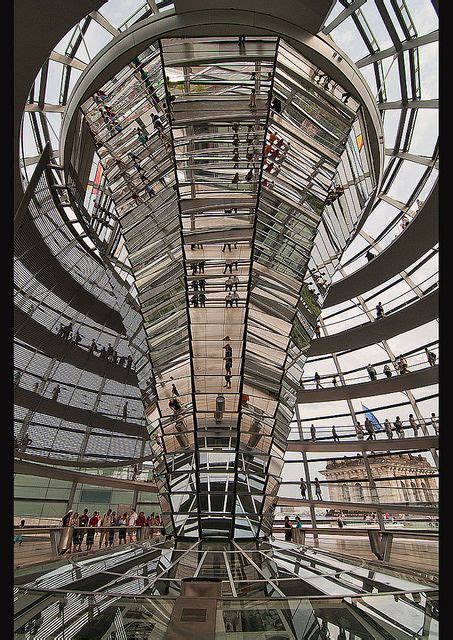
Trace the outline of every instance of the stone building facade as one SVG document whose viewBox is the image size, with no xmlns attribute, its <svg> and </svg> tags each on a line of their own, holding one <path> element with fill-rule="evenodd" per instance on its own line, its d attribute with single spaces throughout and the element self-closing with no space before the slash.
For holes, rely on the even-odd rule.
<svg viewBox="0 0 453 640">
<path fill-rule="evenodd" d="M 431 503 L 437 503 L 438 495 L 437 478 L 423 476 L 437 476 L 437 470 L 428 460 L 420 455 L 403 454 L 389 456 L 369 457 L 372 476 L 376 482 L 376 488 L 379 502 L 386 503 L 412 503 L 416 502 Z M 327 480 L 333 482 L 323 486 L 323 493 L 327 490 L 328 500 L 334 501 L 369 502 L 373 501 L 364 463 L 361 455 L 357 454 L 357 458 L 346 458 L 328 462 L 325 469 L 319 472 Z M 405 476 L 416 476 L 406 480 Z"/>
</svg>

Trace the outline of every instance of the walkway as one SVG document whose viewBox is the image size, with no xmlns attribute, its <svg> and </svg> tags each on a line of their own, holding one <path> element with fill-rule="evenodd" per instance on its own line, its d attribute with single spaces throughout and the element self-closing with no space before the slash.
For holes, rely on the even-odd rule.
<svg viewBox="0 0 453 640">
<path fill-rule="evenodd" d="M 27 211 L 15 239 L 15 255 L 42 285 L 73 308 L 92 319 L 102 326 L 104 325 L 119 334 L 125 333 L 122 318 L 120 314 L 88 291 L 78 282 L 69 273 L 51 251 L 38 230 L 29 212 Z"/>
<path fill-rule="evenodd" d="M 20 387 L 15 388 L 14 400 L 16 405 L 41 413 L 63 419 L 74 423 L 88 426 L 106 431 L 119 433 L 136 436 L 143 439 L 148 440 L 149 436 L 147 429 L 143 424 L 128 422 L 118 419 L 111 418 L 89 410 L 70 406 L 63 404 Z"/>
<path fill-rule="evenodd" d="M 135 372 L 110 362 L 95 355 L 89 355 L 88 350 L 84 349 L 65 339 L 60 337 L 36 321 L 21 309 L 15 305 L 14 310 L 14 332 L 16 337 L 39 350 L 51 358 L 71 364 L 78 368 L 98 375 L 109 380 L 113 380 L 133 386 L 138 386 L 137 377 Z"/>
<path fill-rule="evenodd" d="M 338 353 L 361 348 L 399 335 L 438 318 L 439 308 L 438 291 L 436 290 L 400 310 L 377 321 L 370 322 L 324 337 L 313 340 L 308 351 L 309 357 Z"/>
<path fill-rule="evenodd" d="M 375 512 L 379 511 L 382 512 L 407 514 L 430 515 L 438 515 L 439 511 L 437 506 L 417 506 L 416 504 L 394 503 L 389 504 L 383 503 L 344 502 L 321 500 L 313 500 L 298 498 L 292 498 L 278 497 L 277 502 L 277 506 L 282 507 L 314 507 L 318 509 L 352 511 Z"/>
<path fill-rule="evenodd" d="M 154 482 L 135 481 L 101 475 L 97 475 L 74 470 L 64 469 L 53 466 L 33 463 L 26 461 L 16 459 L 14 462 L 14 472 L 34 476 L 49 478 L 53 478 L 70 482 L 75 482 L 79 484 L 95 485 L 97 487 L 104 486 L 116 489 L 123 489 L 133 492 L 138 491 L 152 493 L 157 493 L 157 488 Z"/>
<path fill-rule="evenodd" d="M 425 450 L 432 449 L 438 449 L 439 444 L 437 436 L 422 436 L 418 437 L 384 439 L 375 440 L 351 441 L 342 440 L 339 442 L 335 442 L 327 440 L 317 440 L 315 443 L 310 440 L 302 441 L 288 441 L 288 446 L 287 451 L 324 452 L 330 452 L 341 453 L 346 452 L 383 451 L 387 452 L 392 451 L 411 451 L 421 449 Z"/>
<path fill-rule="evenodd" d="M 439 380 L 439 368 L 437 365 L 433 367 L 428 366 L 422 369 L 406 374 L 393 376 L 389 378 L 384 378 L 379 380 L 341 386 L 318 389 L 299 390 L 297 396 L 298 403 L 314 403 L 359 398 L 382 395 L 411 389 L 415 389 L 436 384 Z"/>
<path fill-rule="evenodd" d="M 331 285 L 324 306 L 326 308 L 339 304 L 356 296 L 373 289 L 398 274 L 431 249 L 438 241 L 439 190 L 437 182 L 420 210 L 410 223 L 409 227 L 394 240 L 389 246 L 366 265 Z"/>
</svg>

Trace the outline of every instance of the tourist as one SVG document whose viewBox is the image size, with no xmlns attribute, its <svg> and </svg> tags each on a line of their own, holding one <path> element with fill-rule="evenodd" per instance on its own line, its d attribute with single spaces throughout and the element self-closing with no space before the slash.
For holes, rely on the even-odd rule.
<svg viewBox="0 0 453 640">
<path fill-rule="evenodd" d="M 285 516 L 284 521 L 285 541 L 291 542 L 292 540 L 292 525 L 290 521 L 289 516 Z"/>
<path fill-rule="evenodd" d="M 439 427 L 438 423 L 438 419 L 435 414 L 436 413 L 432 413 L 431 416 L 431 424 L 435 432 L 436 436 L 438 436 Z"/>
<path fill-rule="evenodd" d="M 365 420 L 365 429 L 369 435 L 367 439 L 368 440 L 376 439 L 375 431 L 373 423 L 367 418 Z"/>
<path fill-rule="evenodd" d="M 230 259 L 226 259 L 225 262 L 223 273 L 224 274 L 226 274 L 227 270 L 229 270 L 229 273 L 232 274 L 233 262 L 234 261 Z"/>
<path fill-rule="evenodd" d="M 145 515 L 143 511 L 140 511 L 136 521 L 135 525 L 141 528 L 137 530 L 137 541 L 142 540 L 144 532 L 142 528 L 146 526 L 146 519 Z"/>
<path fill-rule="evenodd" d="M 337 382 L 336 376 L 335 375 L 332 379 L 332 385 L 335 387 L 337 387 L 338 383 Z"/>
<path fill-rule="evenodd" d="M 312 424 L 310 428 L 311 436 L 312 443 L 316 441 L 316 430 L 313 424 Z"/>
<path fill-rule="evenodd" d="M 420 425 L 416 422 L 412 413 L 410 414 L 409 415 L 409 424 L 412 429 L 413 429 L 414 433 L 414 437 L 416 437 L 418 436 L 418 432 Z"/>
<path fill-rule="evenodd" d="M 425 347 L 425 351 L 430 367 L 434 367 L 435 366 L 437 357 L 435 353 L 431 351 L 429 351 L 427 347 Z"/>
<path fill-rule="evenodd" d="M 322 500 L 322 496 L 321 489 L 319 481 L 317 477 L 315 477 L 315 493 L 316 497 L 318 500 Z"/>
<path fill-rule="evenodd" d="M 126 544 L 126 529 L 128 521 L 128 517 L 127 513 L 124 513 L 118 520 L 118 524 L 121 528 L 119 530 L 119 545 L 123 541 L 124 544 Z"/>
<path fill-rule="evenodd" d="M 397 416 L 395 421 L 394 424 L 396 433 L 399 439 L 400 438 L 404 438 L 404 430 L 402 422 L 399 416 Z"/>
<path fill-rule="evenodd" d="M 86 538 L 86 551 L 90 551 L 93 545 L 94 541 L 95 531 L 95 527 L 97 527 L 99 522 L 99 515 L 97 511 L 94 511 L 92 516 L 89 521 L 87 533 Z"/>
<path fill-rule="evenodd" d="M 377 306 L 376 307 L 376 319 L 380 319 L 384 317 L 385 313 L 384 312 L 383 306 L 381 302 L 378 302 Z"/>
<path fill-rule="evenodd" d="M 125 421 L 127 421 L 128 415 L 128 403 L 127 400 L 123 407 L 122 415 L 122 419 Z"/>
<path fill-rule="evenodd" d="M 316 389 L 321 389 L 323 388 L 320 381 L 321 381 L 321 378 L 318 372 L 315 372 L 314 379 L 316 387 Z"/>
<path fill-rule="evenodd" d="M 302 522 L 298 514 L 295 518 L 295 526 L 293 530 L 292 531 L 293 537 L 293 541 L 297 544 L 302 544 Z"/>
<path fill-rule="evenodd" d="M 340 442 L 340 440 L 338 434 L 337 434 L 335 426 L 332 427 L 332 432 L 333 440 L 336 442 Z"/>
<path fill-rule="evenodd" d="M 385 364 L 383 370 L 384 375 L 388 378 L 392 377 L 392 373 L 389 365 L 387 364 Z"/>
<path fill-rule="evenodd" d="M 254 89 L 252 89 L 250 94 L 249 101 L 249 108 L 253 110 L 254 109 L 256 109 L 256 90 Z"/>
<path fill-rule="evenodd" d="M 84 510 L 83 514 L 79 517 L 79 528 L 83 528 L 87 527 L 89 522 L 88 509 L 84 509 Z M 81 531 L 83 532 L 79 532 L 79 544 L 78 551 L 80 552 L 82 551 L 81 546 L 84 536 L 85 536 L 85 532 Z"/>
<path fill-rule="evenodd" d="M 393 434 L 391 425 L 388 419 L 386 418 L 384 422 L 384 429 L 388 439 L 393 439 Z"/>
<path fill-rule="evenodd" d="M 134 508 L 132 506 L 131 511 L 131 512 L 128 519 L 128 526 L 133 528 L 136 524 L 137 518 L 138 517 L 136 512 Z M 132 542 L 134 531 L 130 530 L 129 533 L 129 541 Z"/>
<path fill-rule="evenodd" d="M 400 355 L 396 367 L 397 365 L 400 375 L 405 374 L 410 372 L 407 367 L 407 361 L 405 357 L 401 355 Z"/>
<path fill-rule="evenodd" d="M 369 377 L 371 381 L 375 381 L 377 378 L 377 374 L 375 369 L 369 364 L 366 369 L 368 373 Z"/>
<path fill-rule="evenodd" d="M 112 509 L 109 508 L 107 512 L 103 515 L 100 521 L 100 527 L 105 528 L 112 526 Z M 104 540 L 105 540 L 105 548 L 108 544 L 108 538 L 109 532 L 106 530 L 100 532 L 99 541 L 99 548 L 101 548 Z"/>
<path fill-rule="evenodd" d="M 320 338 L 321 336 L 321 327 L 318 323 L 315 327 L 314 331 L 316 338 Z"/>
<path fill-rule="evenodd" d="M 57 401 L 61 390 L 61 389 L 58 383 L 54 388 L 52 392 L 52 400 Z"/>
<path fill-rule="evenodd" d="M 80 530 L 78 529 L 79 525 L 79 515 L 76 511 L 72 516 L 70 520 L 69 525 L 72 529 L 72 550 L 70 547 L 70 552 L 76 552 L 80 545 Z"/>
<path fill-rule="evenodd" d="M 174 414 L 176 414 L 180 412 L 182 408 L 182 406 L 180 402 L 175 398 L 171 398 L 168 404 L 168 405 L 173 411 Z"/>
<path fill-rule="evenodd" d="M 66 527 L 70 526 L 70 522 L 73 516 L 73 510 L 71 509 L 69 509 L 67 513 L 63 516 L 62 521 L 62 527 Z"/>
<path fill-rule="evenodd" d="M 363 440 L 364 438 L 364 431 L 359 421 L 358 421 L 356 425 L 355 424 L 355 429 L 357 437 L 359 440 Z"/>
<path fill-rule="evenodd" d="M 366 254 L 366 257 L 369 263 L 372 260 L 376 257 L 375 253 L 374 255 L 369 249 Z"/>
<path fill-rule="evenodd" d="M 306 497 L 307 484 L 306 483 L 303 478 L 300 478 L 300 490 L 302 498 L 303 499 L 307 498 Z"/>
</svg>

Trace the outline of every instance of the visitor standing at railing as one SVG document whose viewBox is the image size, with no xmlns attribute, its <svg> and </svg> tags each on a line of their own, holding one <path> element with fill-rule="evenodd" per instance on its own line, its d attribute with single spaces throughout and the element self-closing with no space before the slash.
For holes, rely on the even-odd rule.
<svg viewBox="0 0 453 640">
<path fill-rule="evenodd" d="M 300 490 L 302 498 L 305 499 L 306 495 L 307 486 L 306 483 L 302 477 L 300 480 Z"/>
<path fill-rule="evenodd" d="M 95 531 L 95 527 L 97 527 L 99 522 L 99 515 L 97 511 L 94 511 L 92 516 L 89 521 L 88 526 L 89 527 L 87 532 L 86 543 L 86 549 L 88 552 L 92 548 L 94 541 Z"/>
<path fill-rule="evenodd" d="M 80 537 L 81 532 L 78 528 L 79 524 L 79 516 L 78 512 L 75 512 L 72 517 L 70 521 L 70 525 L 72 528 L 72 552 L 76 552 L 80 545 Z"/>
<path fill-rule="evenodd" d="M 301 544 L 302 542 L 302 522 L 299 516 L 297 515 L 295 519 L 295 525 L 292 531 L 292 535 L 293 541 L 297 544 Z"/>
<path fill-rule="evenodd" d="M 364 433 L 363 428 L 358 420 L 356 426 L 355 424 L 355 429 L 357 437 L 359 440 L 363 440 L 364 438 Z"/>
<path fill-rule="evenodd" d="M 388 439 L 393 439 L 393 434 L 391 425 L 388 419 L 386 418 L 384 422 L 384 429 Z"/>
<path fill-rule="evenodd" d="M 128 526 L 133 527 L 136 525 L 137 517 L 138 517 L 136 512 L 134 508 L 132 508 L 128 520 Z M 129 531 L 129 542 L 133 542 L 133 531 Z"/>
<path fill-rule="evenodd" d="M 395 422 L 394 421 L 395 430 L 397 434 L 398 438 L 404 438 L 404 430 L 403 425 L 401 421 L 399 416 L 397 416 Z"/>
<path fill-rule="evenodd" d="M 128 518 L 128 517 L 127 513 L 124 513 L 118 520 L 118 524 L 120 527 L 124 527 L 125 528 L 120 528 L 119 533 L 119 543 L 120 545 L 123 540 L 124 545 L 126 542 L 126 529 Z"/>
<path fill-rule="evenodd" d="M 138 529 L 136 533 L 137 541 L 142 540 L 144 536 L 144 532 L 142 528 L 143 527 L 145 527 L 146 523 L 146 519 L 145 515 L 143 511 L 141 511 L 138 516 L 135 524 L 141 529 Z"/>
<path fill-rule="evenodd" d="M 108 510 L 102 517 L 100 521 L 100 527 L 109 527 L 113 525 L 112 518 L 112 509 L 108 509 Z M 104 540 L 106 548 L 108 544 L 108 531 L 101 531 L 99 538 L 99 548 L 101 548 Z"/>
<path fill-rule="evenodd" d="M 292 540 L 292 525 L 290 521 L 289 516 L 285 516 L 284 522 L 285 540 L 291 542 Z"/>
<path fill-rule="evenodd" d="M 435 353 L 431 351 L 430 352 L 426 346 L 425 348 L 425 352 L 430 366 L 433 367 L 435 366 L 437 357 Z"/>
<path fill-rule="evenodd" d="M 316 497 L 318 500 L 322 500 L 322 496 L 321 489 L 319 481 L 317 477 L 315 477 L 315 493 Z"/>
<path fill-rule="evenodd" d="M 409 423 L 414 432 L 414 437 L 417 437 L 418 435 L 418 431 L 420 426 L 415 420 L 413 414 L 409 414 Z"/>
<path fill-rule="evenodd" d="M 83 514 L 79 517 L 79 527 L 87 527 L 89 521 L 88 510 L 89 509 L 84 509 L 84 510 Z M 79 546 L 78 551 L 81 551 L 81 544 L 82 544 L 85 533 L 85 532 L 81 531 L 83 532 L 79 532 Z"/>
</svg>

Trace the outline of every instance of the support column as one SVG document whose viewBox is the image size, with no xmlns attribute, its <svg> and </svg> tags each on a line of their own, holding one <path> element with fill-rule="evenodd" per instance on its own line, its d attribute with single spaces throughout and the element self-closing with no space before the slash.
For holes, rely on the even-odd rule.
<svg viewBox="0 0 453 640">
<path fill-rule="evenodd" d="M 372 475 L 371 467 L 368 458 L 367 453 L 363 451 L 363 456 L 364 464 L 366 471 L 370 487 L 371 499 L 373 503 L 379 504 L 379 497 L 377 491 L 376 485 L 374 479 Z M 385 525 L 382 513 L 381 511 L 377 511 L 377 515 L 379 526 L 380 532 L 385 532 Z"/>
<path fill-rule="evenodd" d="M 308 495 L 310 501 L 313 500 L 312 489 L 309 468 L 306 451 L 302 451 L 302 457 L 305 477 L 305 481 L 307 485 Z M 296 418 L 299 434 L 302 441 L 303 439 L 303 432 L 299 410 L 298 404 L 296 402 L 295 409 Z M 316 529 L 317 527 L 316 517 L 314 505 L 310 504 L 309 511 L 310 509 L 310 516 L 312 528 Z M 316 547 L 319 543 L 319 537 L 316 531 L 313 535 Z"/>
</svg>

